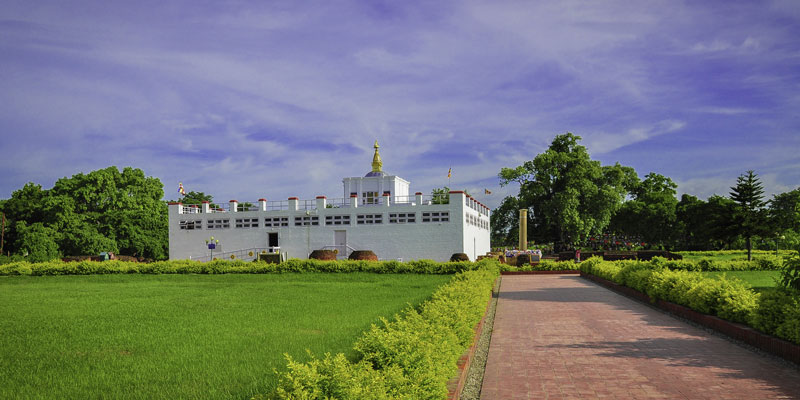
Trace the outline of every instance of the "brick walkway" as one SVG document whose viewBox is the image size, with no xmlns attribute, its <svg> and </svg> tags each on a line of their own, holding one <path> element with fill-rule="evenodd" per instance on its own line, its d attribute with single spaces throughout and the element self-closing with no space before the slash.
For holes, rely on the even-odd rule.
<svg viewBox="0 0 800 400">
<path fill-rule="evenodd" d="M 800 398 L 800 371 L 753 352 L 576 276 L 558 275 L 528 275 L 524 276 L 503 276 L 481 395 L 481 399 L 554 399 L 587 398 L 645 399 L 789 399 Z"/>
</svg>

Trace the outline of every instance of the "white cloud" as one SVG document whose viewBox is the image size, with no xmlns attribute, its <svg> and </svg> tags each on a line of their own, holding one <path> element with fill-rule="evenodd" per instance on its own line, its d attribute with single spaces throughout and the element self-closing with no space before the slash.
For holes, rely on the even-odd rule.
<svg viewBox="0 0 800 400">
<path fill-rule="evenodd" d="M 676 132 L 686 127 L 686 123 L 678 120 L 663 120 L 647 126 L 641 126 L 630 128 L 625 132 L 618 134 L 603 132 L 589 132 L 583 137 L 587 147 L 594 153 L 600 154 L 609 152 L 625 146 L 644 141 L 654 137 L 669 133 Z"/>
</svg>

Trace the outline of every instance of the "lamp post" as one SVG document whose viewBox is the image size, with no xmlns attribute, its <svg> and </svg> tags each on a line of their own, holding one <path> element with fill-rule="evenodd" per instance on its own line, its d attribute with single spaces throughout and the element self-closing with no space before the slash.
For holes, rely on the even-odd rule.
<svg viewBox="0 0 800 400">
<path fill-rule="evenodd" d="M 215 239 L 213 236 L 208 239 L 204 240 L 207 245 L 207 246 L 210 251 L 210 257 L 209 261 L 213 261 L 213 252 L 216 247 L 219 243 L 219 240 Z"/>
</svg>

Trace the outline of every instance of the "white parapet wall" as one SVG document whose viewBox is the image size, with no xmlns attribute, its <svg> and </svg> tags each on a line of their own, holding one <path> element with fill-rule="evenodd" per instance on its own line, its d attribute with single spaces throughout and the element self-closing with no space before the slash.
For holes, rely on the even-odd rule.
<svg viewBox="0 0 800 400">
<path fill-rule="evenodd" d="M 245 210 L 240 202 L 233 200 L 223 209 L 211 207 L 208 203 L 197 206 L 188 206 L 178 203 L 169 203 L 169 225 L 170 259 L 209 259 L 211 252 L 205 242 L 212 237 L 220 243 L 214 251 L 214 257 L 248 249 L 269 249 L 278 247 L 280 252 L 291 258 L 307 258 L 311 251 L 325 248 L 339 250 L 342 256 L 352 250 L 372 250 L 380 259 L 393 260 L 432 259 L 438 261 L 447 261 L 453 253 L 466 253 L 471 260 L 490 251 L 490 210 L 465 193 L 455 191 L 450 193 L 449 204 L 432 204 L 430 197 L 418 193 L 414 196 L 382 196 L 378 204 L 364 205 L 354 194 L 351 198 L 330 200 L 322 195 L 313 200 L 303 200 L 293 197 L 286 201 L 272 202 L 262 199 Z"/>
</svg>

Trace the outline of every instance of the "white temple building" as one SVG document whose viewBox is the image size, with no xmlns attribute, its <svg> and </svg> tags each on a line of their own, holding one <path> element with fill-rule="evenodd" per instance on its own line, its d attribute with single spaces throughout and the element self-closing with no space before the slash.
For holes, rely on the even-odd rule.
<svg viewBox="0 0 800 400">
<path fill-rule="evenodd" d="M 363 177 L 343 178 L 344 198 L 329 199 L 325 196 L 318 196 L 313 200 L 302 200 L 292 196 L 284 201 L 269 201 L 262 199 L 246 207 L 232 199 L 226 207 L 212 208 L 209 202 L 198 205 L 169 204 L 169 259 L 254 259 L 260 252 L 279 252 L 290 258 L 306 258 L 314 249 L 337 249 L 339 258 L 346 258 L 353 250 L 371 250 L 382 260 L 432 259 L 438 261 L 447 261 L 453 253 L 465 253 L 472 260 L 490 251 L 490 209 L 462 191 L 449 191 L 449 202 L 439 205 L 442 201 L 420 192 L 410 195 L 410 182 L 394 175 L 388 175 L 382 171 L 382 163 L 376 142 L 371 171 Z M 213 236 L 216 247 L 210 250 L 207 242 Z"/>
</svg>

